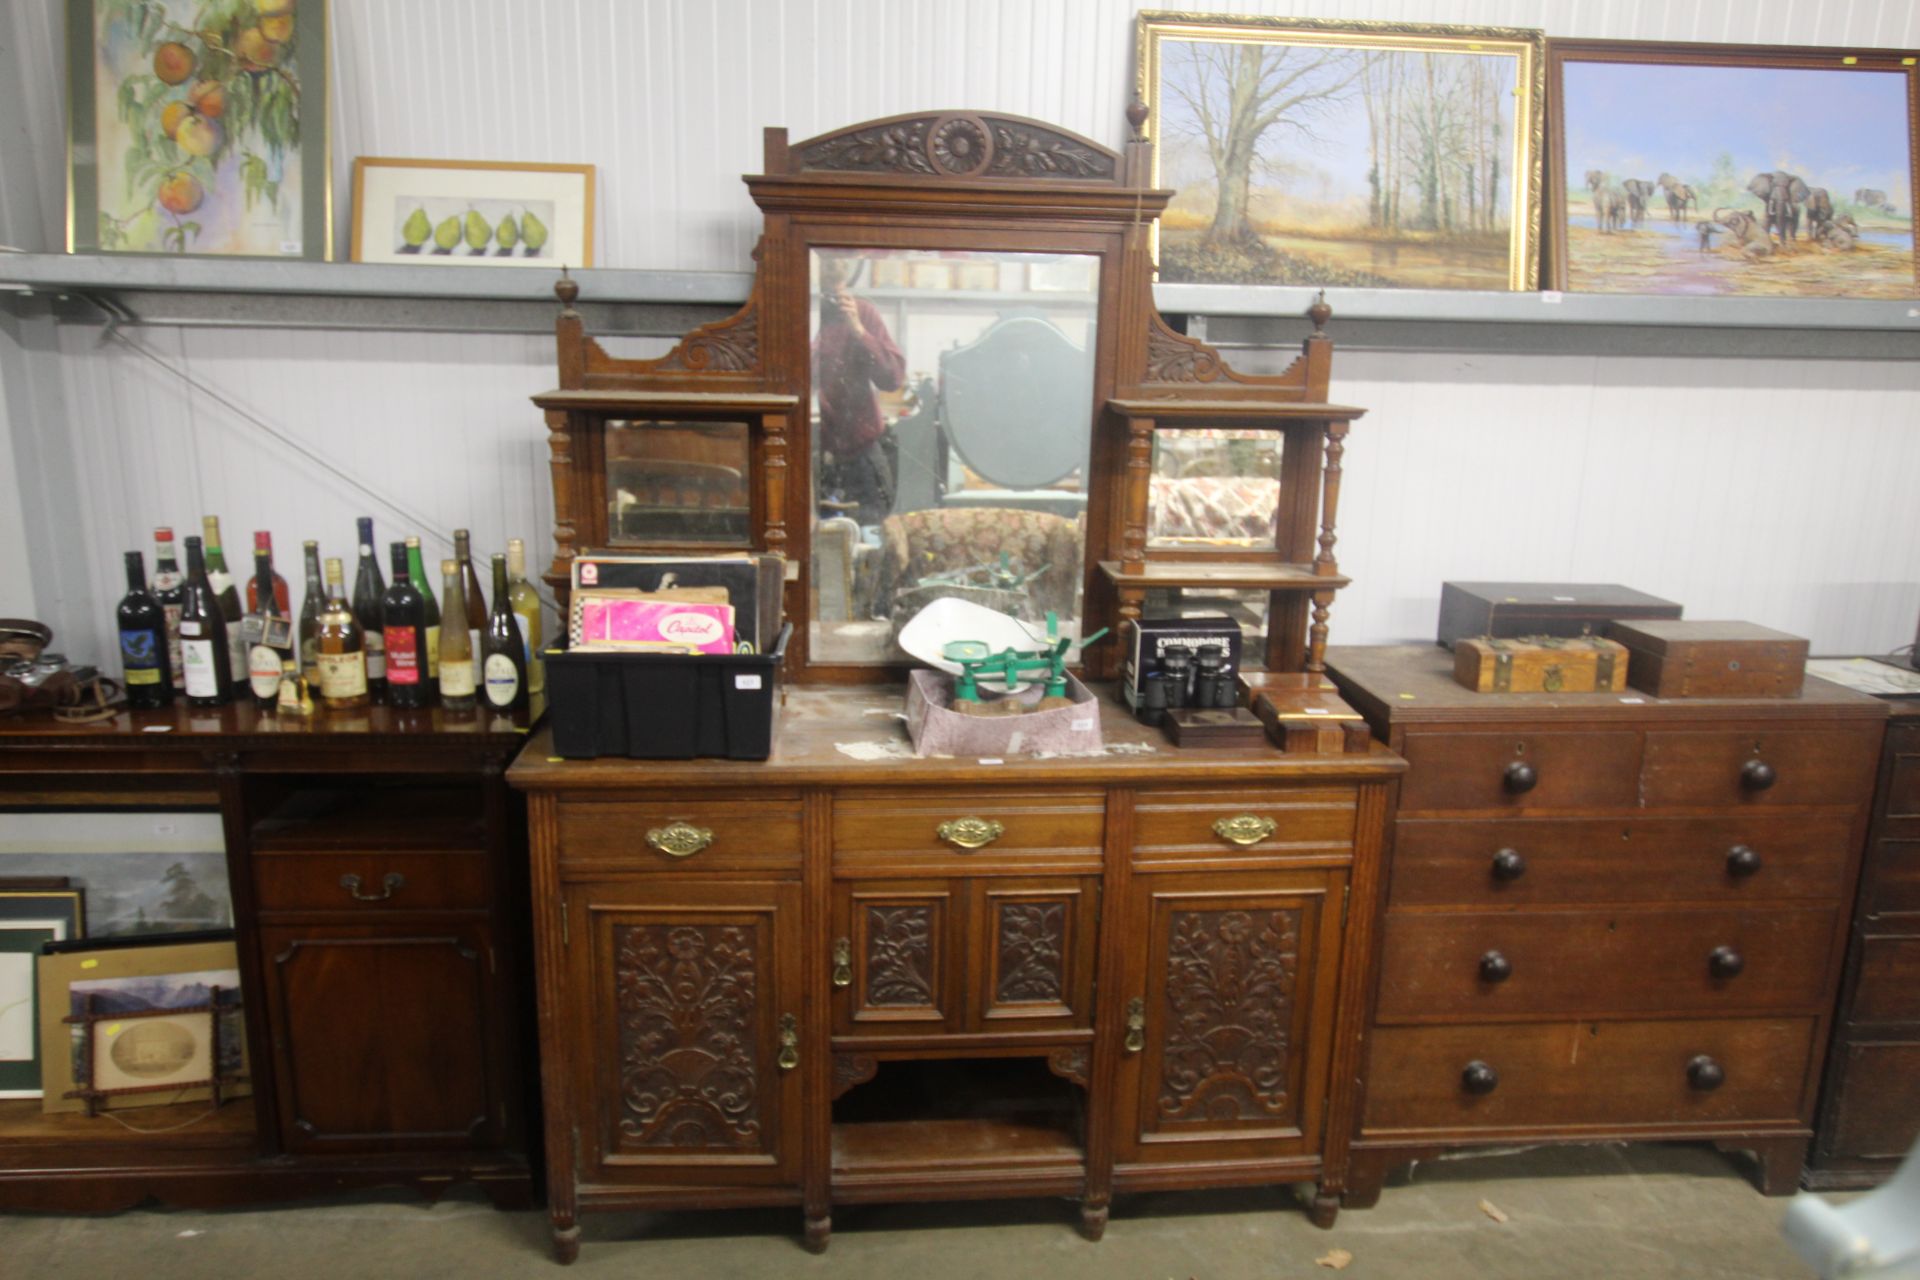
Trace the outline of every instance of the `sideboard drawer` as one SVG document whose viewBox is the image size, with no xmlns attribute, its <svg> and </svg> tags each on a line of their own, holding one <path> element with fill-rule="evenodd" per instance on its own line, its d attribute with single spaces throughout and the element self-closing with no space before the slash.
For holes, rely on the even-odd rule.
<svg viewBox="0 0 1920 1280">
<path fill-rule="evenodd" d="M 1653 731 L 1647 734 L 1643 796 L 1646 807 L 1824 804 L 1859 804 L 1869 798 L 1880 741 L 1879 726 L 1860 728 Z"/>
<path fill-rule="evenodd" d="M 353 853 L 255 856 L 252 861 L 257 909 L 263 912 L 290 911 L 403 911 L 487 908 L 492 897 L 488 859 L 484 854 L 395 852 L 359 852 Z"/>
<path fill-rule="evenodd" d="M 801 864 L 802 833 L 801 802 L 797 795 L 774 794 L 729 800 L 703 799 L 691 802 L 566 799 L 558 807 L 558 843 L 562 876 L 581 878 L 642 872 L 733 871 L 797 872 Z"/>
<path fill-rule="evenodd" d="M 1585 1127 L 1797 1120 L 1815 1029 L 1814 1018 L 1503 1024 L 1382 1028 L 1373 1033 L 1362 1134 L 1576 1125 Z"/>
<path fill-rule="evenodd" d="M 1293 853 L 1314 854 L 1351 850 L 1356 824 L 1356 796 L 1351 788 L 1280 790 L 1160 790 L 1139 792 L 1135 801 L 1133 822 L 1135 855 L 1194 859 Z"/>
<path fill-rule="evenodd" d="M 1378 1017 L 1382 1022 L 1570 1014 L 1592 1016 L 1698 1012 L 1706 1015 L 1810 1009 L 1824 1003 L 1838 905 L 1733 910 L 1624 908 L 1617 912 L 1397 913 L 1388 916 L 1384 939 Z"/>
<path fill-rule="evenodd" d="M 1653 884 L 1668 901 L 1837 900 L 1844 891 L 1852 822 L 1844 817 L 1784 812 L 1764 817 L 1560 819 L 1409 819 L 1398 823 L 1390 892 L 1392 906 L 1578 904 L 1645 901 Z"/>
<path fill-rule="evenodd" d="M 832 822 L 834 863 L 891 866 L 905 859 L 934 860 L 937 865 L 968 867 L 1011 855 L 1023 861 L 1050 854 L 1049 865 L 1082 865 L 1098 871 L 1104 843 L 1105 805 L 1103 792 L 1019 793 L 958 792 L 947 794 L 918 792 L 909 794 L 868 795 L 835 799 Z"/>
<path fill-rule="evenodd" d="M 1430 810 L 1491 810 L 1533 808 L 1632 808 L 1637 804 L 1640 760 L 1640 734 L 1626 731 L 1538 732 L 1518 730 L 1487 732 L 1407 732 L 1403 751 L 1411 767 L 1402 785 L 1400 807 L 1403 812 Z"/>
</svg>

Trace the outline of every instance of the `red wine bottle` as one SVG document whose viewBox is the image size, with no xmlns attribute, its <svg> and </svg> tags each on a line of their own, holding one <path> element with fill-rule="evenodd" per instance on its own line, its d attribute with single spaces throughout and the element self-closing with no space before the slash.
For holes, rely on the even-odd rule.
<svg viewBox="0 0 1920 1280">
<path fill-rule="evenodd" d="M 272 594 L 281 617 L 291 617 L 289 589 L 285 578 L 276 571 L 272 574 Z M 254 550 L 256 557 L 263 552 L 272 558 L 271 531 L 255 530 L 254 535 Z M 246 587 L 246 608 L 248 613 L 259 612 L 258 596 L 260 587 L 254 578 L 249 578 Z"/>
<path fill-rule="evenodd" d="M 233 682 L 226 621 L 217 592 L 210 581 L 199 537 L 185 538 L 188 576 L 185 588 L 180 627 L 187 699 L 190 705 L 204 707 L 220 706 L 232 698 Z"/>
<path fill-rule="evenodd" d="M 492 558 L 493 580 L 493 601 L 483 636 L 481 663 L 482 692 L 488 707 L 495 711 L 522 714 L 527 710 L 529 694 L 526 648 L 512 607 L 505 554 L 496 553 Z"/>
<path fill-rule="evenodd" d="M 381 595 L 381 620 L 386 646 L 387 702 L 398 709 L 419 709 L 431 705 L 432 691 L 428 682 L 429 666 L 426 649 L 428 633 L 425 602 L 410 580 L 408 549 L 405 542 L 393 542 L 389 550 L 394 582 Z"/>
<path fill-rule="evenodd" d="M 184 596 L 184 579 L 176 562 L 173 530 L 169 527 L 157 527 L 155 531 L 156 559 L 152 594 L 164 612 L 167 632 L 169 666 L 173 688 L 177 691 L 184 691 L 184 672 L 180 647 L 179 623 Z"/>
<path fill-rule="evenodd" d="M 116 618 L 123 664 L 123 682 L 129 708 L 151 709 L 169 706 L 174 696 L 168 653 L 166 616 L 162 606 L 147 589 L 142 553 L 136 550 L 124 553 L 128 591 L 117 607 Z"/>
<path fill-rule="evenodd" d="M 353 611 L 362 631 L 369 690 L 373 702 L 383 701 L 387 683 L 386 656 L 382 620 L 382 600 L 386 586 L 374 552 L 372 518 L 363 516 L 357 520 L 359 539 L 359 558 L 352 600 Z"/>
</svg>

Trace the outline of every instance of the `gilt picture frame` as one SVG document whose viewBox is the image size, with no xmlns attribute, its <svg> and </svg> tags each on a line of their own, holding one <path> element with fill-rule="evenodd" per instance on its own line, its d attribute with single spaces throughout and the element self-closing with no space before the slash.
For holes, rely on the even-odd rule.
<svg viewBox="0 0 1920 1280">
<path fill-rule="evenodd" d="M 1576 292 L 1730 296 L 1908 298 L 1920 295 L 1920 254 L 1916 254 L 1913 218 L 1920 192 L 1920 57 L 1911 51 L 1555 39 L 1547 44 L 1551 113 L 1549 171 L 1553 287 Z"/>
<path fill-rule="evenodd" d="M 534 163 L 359 157 L 353 164 L 354 193 L 349 255 L 352 262 L 557 269 L 594 266 L 595 167 L 588 164 Z"/>
<path fill-rule="evenodd" d="M 1153 185 L 1176 191 L 1154 234 L 1161 283 L 1249 286 L 1329 286 L 1527 291 L 1538 287 L 1540 269 L 1545 40 L 1537 29 L 1254 17 L 1143 10 L 1136 22 L 1137 92 L 1149 109 L 1144 131 L 1153 145 Z"/>
<path fill-rule="evenodd" d="M 327 0 L 66 0 L 68 88 L 67 250 L 73 252 L 256 257 L 324 261 L 333 256 L 328 67 L 329 23 Z"/>
</svg>

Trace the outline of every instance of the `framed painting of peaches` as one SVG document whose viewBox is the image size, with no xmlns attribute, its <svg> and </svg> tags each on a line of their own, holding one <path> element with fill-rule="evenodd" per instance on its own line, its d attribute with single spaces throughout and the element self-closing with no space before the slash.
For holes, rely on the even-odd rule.
<svg viewBox="0 0 1920 1280">
<path fill-rule="evenodd" d="M 327 137 L 327 0 L 67 0 L 69 251 L 245 256 L 321 260 L 331 257 L 331 191 Z"/>
</svg>

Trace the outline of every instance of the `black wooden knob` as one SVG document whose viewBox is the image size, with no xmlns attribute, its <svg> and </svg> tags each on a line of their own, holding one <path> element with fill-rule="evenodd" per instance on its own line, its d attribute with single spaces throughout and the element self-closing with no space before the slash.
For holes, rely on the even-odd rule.
<svg viewBox="0 0 1920 1280">
<path fill-rule="evenodd" d="M 1743 845 L 1735 845 L 1728 850 L 1726 861 L 1726 868 L 1729 875 L 1737 877 L 1751 876 L 1761 870 L 1762 862 L 1760 855 L 1750 847 Z"/>
<path fill-rule="evenodd" d="M 1479 962 L 1479 974 L 1482 981 L 1489 983 L 1497 983 L 1505 981 L 1512 975 L 1512 964 L 1500 951 L 1491 950 L 1483 954 Z"/>
<path fill-rule="evenodd" d="M 1518 851 L 1510 848 L 1502 848 L 1493 855 L 1490 872 L 1497 881 L 1511 881 L 1519 879 L 1526 872 L 1526 861 Z"/>
<path fill-rule="evenodd" d="M 1503 775 L 1503 784 L 1508 793 L 1519 794 L 1531 791 L 1537 784 L 1538 779 L 1536 770 L 1530 765 L 1516 760 L 1506 766 Z"/>
<path fill-rule="evenodd" d="M 1713 977 L 1725 979 L 1735 977 L 1744 970 L 1744 959 L 1737 950 L 1729 946 L 1721 946 L 1715 948 L 1709 955 L 1709 969 Z"/>
<path fill-rule="evenodd" d="M 1461 1085 L 1464 1091 L 1472 1095 L 1483 1096 L 1492 1092 L 1497 1088 L 1499 1081 L 1498 1072 L 1489 1064 L 1480 1060 L 1473 1060 L 1466 1065 L 1461 1074 Z"/>
<path fill-rule="evenodd" d="M 1749 791 L 1763 791 L 1772 787 L 1777 779 L 1774 768 L 1760 759 L 1748 760 L 1741 770 L 1740 780 L 1742 788 Z"/>
<path fill-rule="evenodd" d="M 1724 1083 L 1725 1075 L 1723 1067 L 1711 1056 L 1702 1054 L 1689 1059 L 1686 1069 L 1688 1083 L 1694 1090 L 1704 1092 L 1715 1090 Z"/>
</svg>

